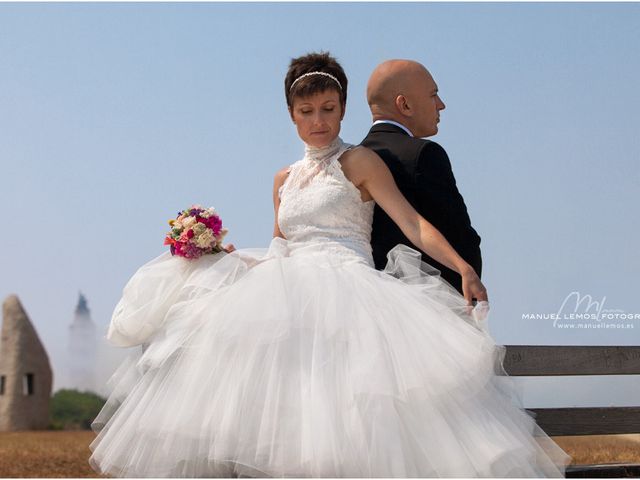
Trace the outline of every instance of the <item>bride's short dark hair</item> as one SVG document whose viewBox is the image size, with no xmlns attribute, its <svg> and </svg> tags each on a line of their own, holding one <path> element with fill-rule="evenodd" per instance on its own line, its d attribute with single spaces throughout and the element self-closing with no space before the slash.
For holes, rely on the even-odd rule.
<svg viewBox="0 0 640 480">
<path fill-rule="evenodd" d="M 346 104 L 347 94 L 347 78 L 342 68 L 335 58 L 327 52 L 314 53 L 314 52 L 291 60 L 287 74 L 285 78 L 285 94 L 287 102 L 287 107 L 292 108 L 294 97 L 306 97 L 326 90 L 333 89 L 339 93 L 341 102 L 344 108 Z M 296 82 L 299 77 L 310 72 L 323 72 L 331 75 L 337 79 L 340 85 L 330 77 L 322 75 L 312 75 L 302 78 Z"/>
</svg>

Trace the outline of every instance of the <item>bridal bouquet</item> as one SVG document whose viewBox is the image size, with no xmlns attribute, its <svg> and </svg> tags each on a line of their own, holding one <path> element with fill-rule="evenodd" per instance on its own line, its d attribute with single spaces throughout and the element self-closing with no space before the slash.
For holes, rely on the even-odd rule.
<svg viewBox="0 0 640 480">
<path fill-rule="evenodd" d="M 196 204 L 178 213 L 177 218 L 169 220 L 170 230 L 166 235 L 163 245 L 170 245 L 171 255 L 178 255 L 190 259 L 195 259 L 205 254 L 217 253 L 223 250 L 222 241 L 228 230 L 222 228 L 222 221 L 213 208 L 205 208 Z"/>
</svg>

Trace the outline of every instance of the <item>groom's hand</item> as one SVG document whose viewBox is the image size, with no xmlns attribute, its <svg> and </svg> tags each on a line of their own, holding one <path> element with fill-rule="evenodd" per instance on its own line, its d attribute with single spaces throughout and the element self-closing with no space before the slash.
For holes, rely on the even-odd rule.
<svg viewBox="0 0 640 480">
<path fill-rule="evenodd" d="M 469 306 L 473 306 L 473 300 L 482 301 L 488 301 L 488 297 L 486 289 L 473 269 L 470 269 L 461 275 L 462 279 L 462 286 L 463 294 Z"/>
</svg>

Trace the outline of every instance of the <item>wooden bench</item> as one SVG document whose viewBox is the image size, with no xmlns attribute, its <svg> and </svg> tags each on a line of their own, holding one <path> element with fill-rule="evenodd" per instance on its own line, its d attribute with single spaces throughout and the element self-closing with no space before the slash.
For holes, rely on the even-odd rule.
<svg viewBox="0 0 640 480">
<path fill-rule="evenodd" d="M 601 375 L 640 375 L 640 346 L 545 346 L 507 345 L 504 366 L 507 373 L 511 376 Z M 526 408 L 536 414 L 536 422 L 549 436 L 577 435 L 640 434 L 640 405 L 628 407 Z M 566 478 L 583 478 L 640 477 L 640 464 L 601 464 L 597 465 L 572 465 L 567 467 Z"/>
</svg>

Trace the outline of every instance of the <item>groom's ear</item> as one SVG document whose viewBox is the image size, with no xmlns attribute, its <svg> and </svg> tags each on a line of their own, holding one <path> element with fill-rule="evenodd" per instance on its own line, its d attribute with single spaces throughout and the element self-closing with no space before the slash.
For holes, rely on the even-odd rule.
<svg viewBox="0 0 640 480">
<path fill-rule="evenodd" d="M 399 113 L 404 116 L 412 116 L 413 114 L 411 107 L 409 105 L 407 98 L 403 95 L 398 95 L 395 100 L 395 105 L 398 112 Z"/>
</svg>

